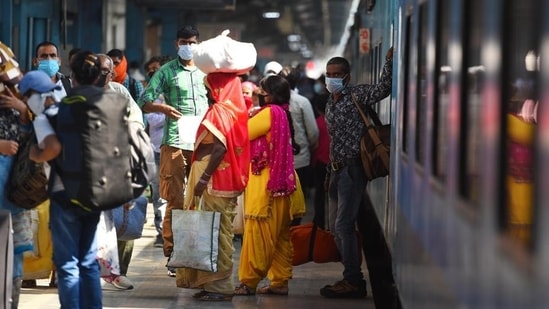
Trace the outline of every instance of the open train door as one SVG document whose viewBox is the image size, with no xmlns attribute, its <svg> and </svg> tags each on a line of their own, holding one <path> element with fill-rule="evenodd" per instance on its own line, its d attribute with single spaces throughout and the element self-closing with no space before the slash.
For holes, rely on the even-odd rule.
<svg viewBox="0 0 549 309">
<path fill-rule="evenodd" d="M 2 303 L 2 308 L 11 308 L 12 283 L 13 259 L 13 248 L 12 225 L 10 212 L 6 210 L 0 210 L 0 244 L 2 251 L 0 254 L 0 288 L 3 292 Z"/>
</svg>

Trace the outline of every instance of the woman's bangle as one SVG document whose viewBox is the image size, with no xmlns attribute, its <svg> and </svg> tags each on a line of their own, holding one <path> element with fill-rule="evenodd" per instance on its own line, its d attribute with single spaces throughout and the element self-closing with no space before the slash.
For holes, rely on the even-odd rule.
<svg viewBox="0 0 549 309">
<path fill-rule="evenodd" d="M 204 171 L 201 177 L 201 179 L 209 180 L 211 177 L 211 175 L 205 172 Z"/>
<path fill-rule="evenodd" d="M 205 184 L 209 183 L 207 182 L 209 181 L 202 178 L 200 178 L 198 182 L 205 185 Z"/>
</svg>

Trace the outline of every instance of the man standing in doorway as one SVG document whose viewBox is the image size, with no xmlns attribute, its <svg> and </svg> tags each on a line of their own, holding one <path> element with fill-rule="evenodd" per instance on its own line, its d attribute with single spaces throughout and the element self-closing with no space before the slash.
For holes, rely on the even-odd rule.
<svg viewBox="0 0 549 309">
<path fill-rule="evenodd" d="M 335 237 L 335 241 L 342 258 L 344 268 L 343 279 L 332 285 L 327 285 L 320 290 L 321 295 L 328 298 L 362 298 L 366 296 L 366 283 L 361 270 L 359 250 L 355 231 L 357 218 L 367 181 L 366 175 L 361 167 L 362 163 L 360 156 L 360 139 L 366 127 L 353 101 L 357 97 L 357 102 L 364 111 L 367 104 L 371 106 L 391 94 L 392 85 L 392 64 L 393 50 L 391 47 L 386 54 L 386 60 L 379 83 L 374 85 L 361 84 L 353 86 L 349 85 L 351 78 L 351 70 L 349 62 L 345 58 L 339 57 L 330 58 L 326 66 L 326 87 L 330 95 L 327 102 L 325 115 L 327 127 L 330 138 L 330 161 L 328 165 L 329 185 L 328 191 L 329 201 L 329 226 Z"/>
<path fill-rule="evenodd" d="M 178 119 L 187 116 L 202 117 L 208 109 L 208 103 L 204 81 L 205 74 L 194 65 L 192 49 L 198 42 L 199 32 L 194 26 L 185 26 L 177 31 L 176 39 L 174 43 L 179 57 L 170 61 L 160 68 L 151 78 L 139 103 L 143 110 L 148 113 L 160 112 L 166 115 L 164 130 L 160 152 L 160 191 L 161 197 L 167 200 L 167 207 L 162 227 L 162 232 L 164 243 L 163 250 L 166 257 L 171 255 L 173 248 L 173 236 L 171 222 L 171 213 L 173 208 L 182 208 L 184 200 L 184 191 L 194 145 L 179 133 L 186 133 L 184 127 L 182 131 L 179 127 L 186 124 Z M 163 104 L 155 102 L 162 93 L 166 102 Z M 168 275 L 175 277 L 175 269 L 168 269 Z M 196 131 L 190 133 L 193 137 Z"/>
</svg>

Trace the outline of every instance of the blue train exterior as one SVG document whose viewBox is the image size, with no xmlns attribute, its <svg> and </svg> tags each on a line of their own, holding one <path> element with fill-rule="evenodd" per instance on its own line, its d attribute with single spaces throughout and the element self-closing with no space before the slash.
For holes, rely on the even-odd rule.
<svg viewBox="0 0 549 309">
<path fill-rule="evenodd" d="M 361 56 L 356 45 L 361 28 L 369 28 L 372 48 L 379 46 L 381 56 L 391 44 L 395 46 L 393 97 L 380 103 L 378 109 L 384 121 L 392 123 L 391 176 L 368 183 L 368 188 L 392 261 L 392 273 L 403 308 L 545 308 L 549 306 L 548 285 L 549 243 L 546 239 L 549 201 L 547 163 L 547 114 L 543 103 L 547 97 L 548 65 L 543 61 L 548 49 L 547 31 L 549 24 L 542 14 L 549 9 L 548 1 L 442 0 L 430 1 L 377 1 L 371 12 L 361 14 L 347 46 L 346 55 L 355 63 L 353 77 L 359 76 L 363 82 L 375 82 L 383 59 L 375 52 Z"/>
<path fill-rule="evenodd" d="M 355 20 L 345 44 L 344 56 L 352 63 L 352 83 L 374 83 L 378 80 L 385 53 L 390 46 L 395 46 L 392 95 L 375 106 L 383 123 L 392 123 L 390 176 L 370 182 L 367 187 L 386 255 L 394 290 L 387 293 L 396 298 L 391 307 L 418 308 L 545 308 L 549 306 L 549 243 L 545 238 L 549 233 L 549 164 L 549 113 L 542 103 L 547 98 L 548 66 L 542 57 L 549 54 L 549 20 L 541 15 L 549 10 L 549 1 L 473 0 L 397 0 L 385 1 L 363 0 L 358 7 Z M 42 40 L 58 41 L 64 60 L 71 47 L 81 47 L 97 51 L 106 50 L 117 40 L 114 2 L 87 0 L 67 0 L 67 11 L 63 7 L 64 1 L 0 0 L 0 40 L 11 46 L 24 69 L 30 69 L 35 45 Z M 146 57 L 141 29 L 152 20 L 161 25 L 163 33 L 174 34 L 181 19 L 168 9 L 143 10 L 128 1 L 122 10 L 126 15 L 124 44 L 129 60 L 143 61 Z M 525 103 L 528 99 L 537 104 L 536 123 L 522 121 Z M 174 54 L 172 38 L 168 35 L 158 38 L 158 53 Z M 517 158 L 528 158 L 517 165 Z"/>
</svg>

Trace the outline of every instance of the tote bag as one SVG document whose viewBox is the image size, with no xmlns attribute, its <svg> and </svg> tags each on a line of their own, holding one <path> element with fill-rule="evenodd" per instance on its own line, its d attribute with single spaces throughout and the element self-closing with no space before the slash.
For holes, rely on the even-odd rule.
<svg viewBox="0 0 549 309">
<path fill-rule="evenodd" d="M 235 208 L 235 213 L 236 213 L 232 223 L 233 234 L 243 234 L 244 228 L 244 223 L 245 219 L 244 212 L 244 198 L 243 194 L 242 194 L 238 196 L 237 201 L 237 205 Z"/>
<path fill-rule="evenodd" d="M 201 198 L 198 209 L 194 210 L 190 210 L 172 209 L 172 228 L 174 245 L 172 253 L 167 265 L 168 267 L 181 268 L 188 268 L 212 272 L 217 272 L 218 248 L 219 233 L 221 213 L 212 211 L 206 211 L 202 210 L 202 200 Z"/>
<path fill-rule="evenodd" d="M 138 203 L 134 201 L 127 203 L 122 206 L 112 209 L 112 213 L 118 240 L 127 241 L 141 238 L 146 218 L 147 207 L 147 203 Z"/>
</svg>

